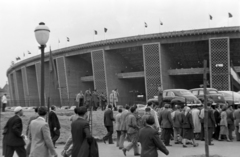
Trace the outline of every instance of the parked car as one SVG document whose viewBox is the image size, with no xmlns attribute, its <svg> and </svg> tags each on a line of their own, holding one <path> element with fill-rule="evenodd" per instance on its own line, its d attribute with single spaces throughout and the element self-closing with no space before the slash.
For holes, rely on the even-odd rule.
<svg viewBox="0 0 240 157">
<path fill-rule="evenodd" d="M 223 96 L 226 102 L 230 105 L 237 104 L 235 105 L 240 104 L 240 94 L 236 92 L 230 91 L 219 91 L 219 94 L 220 92 Z"/>
<path fill-rule="evenodd" d="M 222 94 L 217 91 L 219 90 L 212 88 L 207 88 L 207 94 L 206 94 L 208 101 L 212 102 L 214 106 L 215 105 L 217 104 L 217 103 L 221 105 L 226 104 L 226 102 Z M 193 88 L 195 89 L 190 89 L 191 93 L 196 96 L 199 100 L 203 101 L 204 99 L 204 88 Z"/>
<path fill-rule="evenodd" d="M 187 104 L 189 106 L 197 105 L 201 105 L 201 101 L 188 90 L 184 89 L 168 89 L 163 91 L 163 102 L 164 104 L 167 103 L 172 105 L 173 107 L 173 104 L 178 104 L 182 106 L 185 104 Z M 157 96 L 153 96 L 155 97 L 150 99 L 146 102 L 152 102 L 156 105 L 158 105 L 158 98 Z"/>
</svg>

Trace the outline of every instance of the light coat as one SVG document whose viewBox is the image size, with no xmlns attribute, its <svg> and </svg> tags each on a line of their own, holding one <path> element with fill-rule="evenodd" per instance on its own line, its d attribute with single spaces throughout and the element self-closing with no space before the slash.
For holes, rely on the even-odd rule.
<svg viewBox="0 0 240 157">
<path fill-rule="evenodd" d="M 31 147 L 31 149 L 29 157 L 50 157 L 54 155 L 56 155 L 56 151 L 54 149 L 53 143 L 50 136 L 50 132 L 49 127 L 47 123 L 43 118 L 39 117 L 36 119 L 31 121 L 29 129 L 29 136 Z"/>
<path fill-rule="evenodd" d="M 121 122 L 120 117 L 121 119 L 121 113 L 118 113 L 116 116 L 116 124 L 115 128 L 116 126 L 116 131 L 120 131 L 121 129 Z"/>
</svg>

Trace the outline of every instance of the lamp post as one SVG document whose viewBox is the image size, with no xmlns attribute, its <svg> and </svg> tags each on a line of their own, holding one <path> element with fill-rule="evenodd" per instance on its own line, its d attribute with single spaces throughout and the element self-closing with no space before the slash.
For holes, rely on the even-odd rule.
<svg viewBox="0 0 240 157">
<path fill-rule="evenodd" d="M 45 106 L 44 103 L 45 102 L 44 97 L 44 49 L 46 46 L 47 40 L 48 42 L 50 30 L 49 29 L 45 24 L 46 23 L 40 22 L 38 26 L 36 27 L 34 31 L 35 33 L 35 37 L 37 41 L 40 45 L 41 53 L 41 92 L 40 96 L 41 106 Z"/>
</svg>

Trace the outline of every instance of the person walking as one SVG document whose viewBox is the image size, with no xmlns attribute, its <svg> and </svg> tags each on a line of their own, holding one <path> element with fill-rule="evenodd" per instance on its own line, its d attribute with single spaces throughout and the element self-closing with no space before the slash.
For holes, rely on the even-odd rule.
<svg viewBox="0 0 240 157">
<path fill-rule="evenodd" d="M 163 90 L 161 86 L 159 87 L 158 88 L 158 95 L 157 93 L 158 97 L 158 100 L 159 108 L 162 108 L 163 106 Z"/>
<path fill-rule="evenodd" d="M 153 126 L 155 122 L 155 118 L 151 115 L 147 118 L 146 123 L 146 127 L 142 128 L 139 132 L 139 141 L 141 144 L 141 157 L 158 157 L 158 151 L 156 150 L 159 150 L 165 154 L 166 155 L 170 154 L 169 153 L 169 152 L 165 146 L 160 139 L 159 136 L 158 132 Z"/>
<path fill-rule="evenodd" d="M 116 127 L 115 125 L 117 134 L 117 139 L 116 146 L 119 147 L 120 138 L 121 134 L 121 127 L 120 129 L 121 125 L 121 119 L 120 121 L 122 110 L 120 107 L 118 110 L 118 114 L 116 116 Z"/>
<path fill-rule="evenodd" d="M 40 106 L 38 110 L 39 117 L 34 120 L 31 121 L 29 128 L 29 137 L 31 148 L 30 154 L 29 157 L 52 157 L 52 156 L 56 157 L 58 156 L 54 148 L 50 135 L 50 131 L 47 123 L 45 119 L 46 119 L 47 112 L 47 108 L 43 106 Z"/>
<path fill-rule="evenodd" d="M 209 145 L 214 145 L 212 142 L 212 138 L 214 130 L 214 129 L 216 126 L 216 122 L 214 117 L 213 110 L 211 107 L 212 103 L 208 102 L 207 105 L 208 121 L 208 137 Z M 205 129 L 206 125 L 204 122 L 204 127 Z"/>
<path fill-rule="evenodd" d="M 235 128 L 236 140 L 239 141 L 240 141 L 240 104 L 239 104 L 237 109 L 234 111 L 233 115 L 235 122 L 234 120 Z"/>
<path fill-rule="evenodd" d="M 157 113 L 153 108 L 154 108 L 154 106 L 152 102 L 149 102 L 147 105 L 147 107 L 151 109 L 150 114 L 151 112 L 151 115 L 155 118 L 155 122 L 154 125 L 155 129 L 159 131 L 160 127 L 159 123 L 160 125 Z"/>
<path fill-rule="evenodd" d="M 60 128 L 61 128 L 59 120 L 55 112 L 56 111 L 56 107 L 55 106 L 51 106 L 50 110 L 51 108 L 51 111 L 49 113 L 48 122 L 50 130 L 51 137 L 53 142 L 54 147 L 56 148 L 55 143 L 56 145 L 56 142 L 60 136 Z"/>
<path fill-rule="evenodd" d="M 137 120 L 135 115 L 134 115 L 136 111 L 136 108 L 135 107 L 131 107 L 130 109 L 130 113 L 131 112 L 127 118 L 126 122 L 127 128 L 127 133 L 130 140 L 130 142 L 127 147 L 123 148 L 122 150 L 125 156 L 126 156 L 126 152 L 131 150 L 133 147 L 134 152 L 134 156 L 138 156 L 141 154 L 139 154 L 138 143 L 137 145 L 138 140 L 138 136 L 139 126 L 137 124 Z"/>
<path fill-rule="evenodd" d="M 233 110 L 232 105 L 228 105 L 228 107 L 226 111 L 227 115 L 228 130 L 229 136 L 229 138 L 232 142 L 233 138 L 232 133 L 234 130 L 234 125 Z"/>
<path fill-rule="evenodd" d="M 182 117 L 182 124 L 183 132 L 182 137 L 183 139 L 182 144 L 183 142 L 183 146 L 184 148 L 188 147 L 186 145 L 187 140 L 192 140 L 194 148 L 195 147 L 199 146 L 198 145 L 195 141 L 194 134 L 194 127 L 193 120 L 192 116 L 193 117 L 190 112 L 191 109 L 189 107 L 185 107 L 183 116 Z"/>
<path fill-rule="evenodd" d="M 214 116 L 216 123 L 217 127 L 216 125 L 213 136 L 214 139 L 218 140 L 219 135 L 220 131 L 220 127 L 221 115 L 221 109 L 219 104 L 217 104 L 214 111 Z"/>
<path fill-rule="evenodd" d="M 203 105 L 202 105 L 199 110 L 200 110 L 199 117 L 201 125 L 201 129 L 200 138 L 201 141 L 204 141 L 205 135 L 204 131 L 205 133 L 204 126 L 204 115 L 205 109 L 203 107 Z"/>
<path fill-rule="evenodd" d="M 99 101 L 99 96 L 96 89 L 95 89 L 92 94 L 92 100 L 93 110 L 96 111 L 98 107 Z"/>
<path fill-rule="evenodd" d="M 124 141 L 126 137 L 127 133 L 127 129 L 126 120 L 129 114 L 130 114 L 129 110 L 129 106 L 127 105 L 126 104 L 125 109 L 122 113 L 120 119 L 121 124 L 120 125 L 121 133 L 119 145 L 119 149 L 125 148 L 124 147 Z"/>
<path fill-rule="evenodd" d="M 197 137 L 195 138 L 200 139 L 200 135 L 202 127 L 201 129 L 201 123 L 199 118 L 200 110 L 196 107 L 198 106 L 192 106 L 192 108 L 191 112 L 194 128 L 193 133 L 194 131 L 194 137 Z"/>
<path fill-rule="evenodd" d="M 2 103 L 2 112 L 5 112 L 5 110 L 7 103 L 7 95 L 5 93 L 2 97 L 1 101 Z"/>
<path fill-rule="evenodd" d="M 20 117 L 23 116 L 23 111 L 21 106 L 19 106 L 14 109 L 14 111 L 15 115 L 8 120 L 4 128 L 3 133 L 4 138 L 3 143 L 3 153 L 5 156 L 6 157 L 13 157 L 15 150 L 19 157 L 26 157 L 26 156 L 25 143 L 24 138 L 25 140 L 25 135 L 22 134 L 23 128 L 23 126 L 22 121 Z"/>
<path fill-rule="evenodd" d="M 167 146 L 171 146 L 170 143 L 171 136 L 171 132 L 173 127 L 173 123 L 171 115 L 171 113 L 168 109 L 170 105 L 169 104 L 165 104 L 165 110 L 162 111 L 159 118 L 159 122 L 162 129 L 162 135 L 161 135 L 165 145 Z"/>
<path fill-rule="evenodd" d="M 107 99 L 105 94 L 103 93 L 105 92 L 102 92 L 99 97 L 100 105 L 103 112 L 106 108 L 106 105 Z"/>
<path fill-rule="evenodd" d="M 103 137 L 103 141 L 105 144 L 107 139 L 109 144 L 114 144 L 112 139 L 113 129 L 113 121 L 115 121 L 114 117 L 113 116 L 112 105 L 108 105 L 108 109 L 105 111 L 104 116 L 104 125 L 106 128 L 108 132 L 107 135 Z"/>
<path fill-rule="evenodd" d="M 145 107 L 145 112 L 143 116 L 142 117 L 142 124 L 141 128 L 146 127 L 147 123 L 146 125 L 146 120 L 147 120 L 150 115 L 151 117 L 151 109 L 147 107 L 146 109 Z"/>
<path fill-rule="evenodd" d="M 29 134 L 29 129 L 31 121 L 34 120 L 39 117 L 38 112 L 38 107 L 37 107 L 33 110 L 35 110 L 35 114 L 32 116 L 30 118 L 27 125 L 26 132 L 27 137 Z M 31 143 L 28 143 L 26 149 L 27 155 L 31 154 L 30 153 L 30 151 L 31 147 L 30 149 Z"/>
<path fill-rule="evenodd" d="M 79 116 L 79 118 L 77 120 L 73 121 L 71 125 L 72 143 L 73 143 L 72 150 L 72 157 L 76 157 L 80 156 L 79 154 L 83 153 L 81 148 L 85 140 L 87 140 L 88 143 L 92 143 L 93 138 L 92 137 L 90 134 L 89 125 L 88 121 L 86 120 L 87 112 L 87 108 L 85 107 L 80 107 L 77 112 Z"/>
<path fill-rule="evenodd" d="M 113 93 L 113 101 L 114 111 L 117 111 L 117 106 L 118 102 L 119 98 L 118 100 L 119 94 L 118 89 L 116 88 Z"/>
<path fill-rule="evenodd" d="M 176 109 L 173 113 L 173 118 L 172 116 L 173 121 L 173 125 L 174 137 L 175 144 L 180 144 L 181 142 L 180 137 L 182 133 L 182 118 L 183 114 L 180 110 L 180 106 L 179 105 L 175 105 L 175 109 Z"/>
<path fill-rule="evenodd" d="M 221 141 L 221 136 L 224 135 L 227 137 L 227 141 L 230 141 L 229 137 L 228 128 L 227 120 L 227 116 L 226 109 L 227 111 L 227 106 L 223 106 L 222 109 L 221 116 L 220 127 L 220 131 L 219 135 L 218 140 Z"/>
<path fill-rule="evenodd" d="M 83 106 L 84 99 L 84 95 L 82 91 L 79 92 L 81 93 L 78 93 L 76 97 L 77 107 Z"/>
<path fill-rule="evenodd" d="M 89 109 L 89 106 L 91 102 L 92 98 L 91 91 L 90 89 L 88 90 L 86 90 L 84 96 L 84 103 L 87 109 L 88 107 Z"/>
</svg>

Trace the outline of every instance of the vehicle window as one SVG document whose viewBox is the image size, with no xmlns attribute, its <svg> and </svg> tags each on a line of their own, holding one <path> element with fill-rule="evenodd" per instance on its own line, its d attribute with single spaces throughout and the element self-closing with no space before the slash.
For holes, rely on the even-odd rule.
<svg viewBox="0 0 240 157">
<path fill-rule="evenodd" d="M 198 95 L 198 91 L 196 90 L 192 91 L 191 91 L 193 95 L 197 96 Z"/>
<path fill-rule="evenodd" d="M 200 90 L 199 93 L 199 95 L 204 95 L 204 91 L 202 90 Z"/>
<path fill-rule="evenodd" d="M 175 96 L 173 92 L 168 92 L 168 96 L 173 97 Z"/>
<path fill-rule="evenodd" d="M 192 93 L 190 91 L 184 90 L 183 91 L 179 91 L 181 95 L 186 96 L 187 96 L 191 95 L 192 97 Z"/>
<path fill-rule="evenodd" d="M 168 92 L 167 95 L 169 97 L 174 97 L 175 96 L 173 92 Z"/>
<path fill-rule="evenodd" d="M 214 90 L 209 90 L 208 93 L 211 94 L 217 94 L 218 92 Z"/>
<path fill-rule="evenodd" d="M 163 97 L 166 97 L 167 93 L 167 92 L 164 91 L 163 93 Z"/>
</svg>

